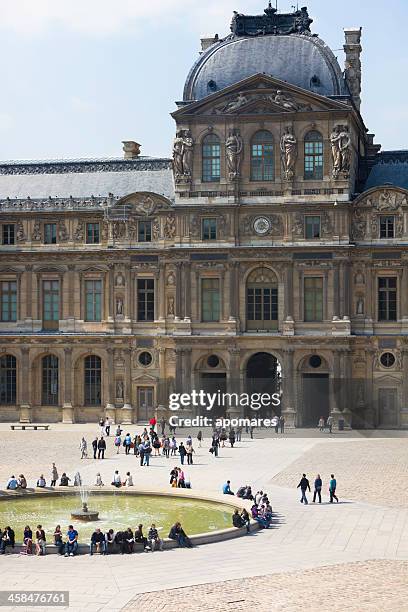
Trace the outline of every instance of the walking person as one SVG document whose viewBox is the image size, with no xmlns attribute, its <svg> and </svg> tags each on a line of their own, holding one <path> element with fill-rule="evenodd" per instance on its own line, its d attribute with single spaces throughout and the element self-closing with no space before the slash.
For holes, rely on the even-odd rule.
<svg viewBox="0 0 408 612">
<path fill-rule="evenodd" d="M 318 422 L 318 427 L 320 432 L 323 432 L 325 424 L 323 416 L 322 418 L 321 416 Z"/>
<path fill-rule="evenodd" d="M 249 430 L 250 438 L 253 439 L 254 430 L 254 426 L 251 425 L 249 428 Z"/>
<path fill-rule="evenodd" d="M 311 491 L 309 481 L 306 476 L 306 474 L 303 474 L 301 479 L 297 487 L 301 489 L 301 497 L 300 502 L 305 504 L 307 506 L 308 502 L 306 495 L 307 490 Z"/>
<path fill-rule="evenodd" d="M 202 432 L 200 429 L 197 435 L 198 445 L 200 449 L 202 447 L 202 443 L 203 437 Z"/>
<path fill-rule="evenodd" d="M 93 454 L 93 458 L 95 459 L 97 458 L 98 442 L 98 437 L 94 437 L 96 438 L 92 441 Z"/>
<path fill-rule="evenodd" d="M 241 441 L 242 433 L 242 426 L 238 426 L 236 430 L 236 442 L 240 442 Z"/>
<path fill-rule="evenodd" d="M 180 461 L 182 466 L 184 464 L 184 460 L 187 453 L 187 451 L 182 441 L 180 444 L 178 450 L 180 457 Z"/>
<path fill-rule="evenodd" d="M 81 452 L 81 459 L 87 458 L 87 444 L 86 440 L 83 435 L 81 440 L 79 448 Z"/>
<path fill-rule="evenodd" d="M 187 459 L 187 463 L 188 465 L 192 465 L 193 463 L 193 453 L 195 452 L 192 445 L 188 445 L 186 449 Z"/>
<path fill-rule="evenodd" d="M 328 429 L 330 434 L 332 433 L 333 423 L 333 417 L 331 416 L 330 415 L 327 419 L 326 424 L 327 429 Z"/>
<path fill-rule="evenodd" d="M 114 440 L 114 444 L 116 448 L 116 454 L 118 454 L 120 453 L 121 441 L 121 436 L 116 435 Z"/>
<path fill-rule="evenodd" d="M 334 474 L 331 474 L 331 479 L 329 485 L 330 503 L 333 503 L 334 498 L 338 504 L 339 500 L 335 493 L 336 493 L 337 482 L 334 476 Z"/>
<path fill-rule="evenodd" d="M 229 432 L 229 440 L 231 448 L 233 448 L 235 443 L 236 437 L 234 428 L 232 428 Z"/>
<path fill-rule="evenodd" d="M 130 433 L 127 433 L 124 439 L 123 445 L 124 445 L 125 449 L 125 453 L 127 456 L 130 452 L 131 446 L 132 441 Z"/>
<path fill-rule="evenodd" d="M 51 480 L 50 485 L 51 487 L 55 487 L 58 479 L 58 472 L 55 463 L 52 463 L 51 476 Z"/>
<path fill-rule="evenodd" d="M 279 419 L 280 429 L 280 433 L 283 434 L 284 434 L 285 428 L 285 419 L 283 415 L 281 415 Z"/>
<path fill-rule="evenodd" d="M 317 474 L 317 475 L 314 482 L 314 486 L 313 503 L 315 503 L 316 499 L 317 496 L 318 498 L 319 503 L 321 503 L 321 499 L 322 481 L 320 474 Z"/>
<path fill-rule="evenodd" d="M 218 457 L 218 455 L 220 443 L 218 435 L 215 433 L 213 436 L 212 440 L 212 444 L 210 450 L 212 453 L 214 457 Z"/>
<path fill-rule="evenodd" d="M 101 437 L 99 441 L 97 446 L 98 448 L 98 459 L 104 459 L 105 452 L 106 448 L 106 443 L 103 437 Z"/>
</svg>

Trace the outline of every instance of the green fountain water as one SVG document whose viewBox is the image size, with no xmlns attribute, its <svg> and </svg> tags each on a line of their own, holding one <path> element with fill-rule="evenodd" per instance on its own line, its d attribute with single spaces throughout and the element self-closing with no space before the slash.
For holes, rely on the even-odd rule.
<svg viewBox="0 0 408 612">
<path fill-rule="evenodd" d="M 52 543 L 55 525 L 60 524 L 64 534 L 69 523 L 73 523 L 79 534 L 79 542 L 87 543 L 96 526 L 105 531 L 112 528 L 116 531 L 129 527 L 133 529 L 142 522 L 146 534 L 151 523 L 155 523 L 162 537 L 167 537 L 171 526 L 175 521 L 180 521 L 188 535 L 212 531 L 232 527 L 232 510 L 220 504 L 200 500 L 165 496 L 143 495 L 127 495 L 114 493 L 91 494 L 88 503 L 90 508 L 99 512 L 99 520 L 84 522 L 71 520 L 71 512 L 80 506 L 79 496 L 72 494 L 53 496 L 26 497 L 0 501 L 0 527 L 11 526 L 16 532 L 16 541 L 22 541 L 23 528 L 28 524 L 34 532 L 36 527 L 40 523 L 46 531 L 47 541 Z"/>
</svg>

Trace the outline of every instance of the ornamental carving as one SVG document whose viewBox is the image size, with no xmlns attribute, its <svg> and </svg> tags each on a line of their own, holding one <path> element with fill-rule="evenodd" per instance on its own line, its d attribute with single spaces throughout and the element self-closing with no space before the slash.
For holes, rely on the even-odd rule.
<svg viewBox="0 0 408 612">
<path fill-rule="evenodd" d="M 159 218 L 155 218 L 152 223 L 152 239 L 154 240 L 158 240 L 160 237 L 160 223 L 158 219 Z"/>
<path fill-rule="evenodd" d="M 149 216 L 155 212 L 157 206 L 155 202 L 151 196 L 145 196 L 140 199 L 140 201 L 134 205 L 134 213 L 145 216 Z"/>
<path fill-rule="evenodd" d="M 353 240 L 364 240 L 366 233 L 366 218 L 364 213 L 360 208 L 355 208 L 352 219 L 351 235 Z"/>
<path fill-rule="evenodd" d="M 76 228 L 73 235 L 74 241 L 79 242 L 84 240 L 84 224 L 82 221 L 78 221 Z"/>
<path fill-rule="evenodd" d="M 114 222 L 113 223 L 113 238 L 116 240 L 120 240 L 125 238 L 126 232 L 126 225 L 124 221 L 116 221 Z"/>
<path fill-rule="evenodd" d="M 173 166 L 176 183 L 186 182 L 190 182 L 192 173 L 193 155 L 194 142 L 190 129 L 182 129 L 177 131 L 173 144 Z"/>
<path fill-rule="evenodd" d="M 32 241 L 41 241 L 42 237 L 41 227 L 41 223 L 37 221 L 34 224 L 31 236 Z"/>
<path fill-rule="evenodd" d="M 295 213 L 292 223 L 292 232 L 295 237 L 299 237 L 300 238 L 304 237 L 305 230 L 304 229 L 304 215 L 300 213 Z"/>
<path fill-rule="evenodd" d="M 294 176 L 298 149 L 297 144 L 297 140 L 294 135 L 291 127 L 287 126 L 280 140 L 281 160 L 284 180 L 289 181 L 293 180 Z"/>
<path fill-rule="evenodd" d="M 269 215 L 245 215 L 240 222 L 242 235 L 253 235 L 255 234 L 265 236 L 282 236 L 284 232 L 283 223 L 281 215 L 275 214 Z"/>
<path fill-rule="evenodd" d="M 333 234 L 333 229 L 332 216 L 326 211 L 322 214 L 321 219 L 321 225 L 322 235 L 327 236 L 329 236 Z"/>
<path fill-rule="evenodd" d="M 216 107 L 211 111 L 215 114 L 233 114 L 246 105 L 254 101 L 266 103 L 269 112 L 273 106 L 277 111 L 282 110 L 288 112 L 309 111 L 313 108 L 308 104 L 304 104 L 299 101 L 294 99 L 290 93 L 279 90 L 274 90 L 269 93 L 246 93 L 240 92 L 229 97 L 226 102 L 224 101 L 222 105 Z"/>
<path fill-rule="evenodd" d="M 175 237 L 176 231 L 176 223 L 175 216 L 174 214 L 170 214 L 165 218 L 164 227 L 164 238 L 167 239 L 172 239 Z"/>
<path fill-rule="evenodd" d="M 228 173 L 230 181 L 233 181 L 240 177 L 240 172 L 243 154 L 243 142 L 238 129 L 229 130 L 229 135 L 225 144 Z"/>
<path fill-rule="evenodd" d="M 333 131 L 330 136 L 331 149 L 333 169 L 332 170 L 332 175 L 334 179 L 342 178 L 349 179 L 351 158 L 351 140 L 348 129 L 348 126 L 338 125 L 333 128 Z"/>
<path fill-rule="evenodd" d="M 264 9 L 264 14 L 260 15 L 245 15 L 234 11 L 230 27 L 232 34 L 238 37 L 243 36 L 284 35 L 295 33 L 308 35 L 310 32 L 310 25 L 313 21 L 309 16 L 306 6 L 291 13 L 278 13 L 276 8 L 272 8 L 270 1 L 268 8 Z"/>
<path fill-rule="evenodd" d="M 23 225 L 21 222 L 18 222 L 17 225 L 16 237 L 18 242 L 23 242 L 27 239 L 26 238 Z"/>
<path fill-rule="evenodd" d="M 59 225 L 59 229 L 58 234 L 59 242 L 66 242 L 68 239 L 69 241 L 69 235 L 64 221 L 60 221 Z"/>
<path fill-rule="evenodd" d="M 406 195 L 390 189 L 385 189 L 385 190 L 371 194 L 361 205 L 375 209 L 381 212 L 393 212 L 399 209 L 407 206 L 407 199 Z"/>
</svg>

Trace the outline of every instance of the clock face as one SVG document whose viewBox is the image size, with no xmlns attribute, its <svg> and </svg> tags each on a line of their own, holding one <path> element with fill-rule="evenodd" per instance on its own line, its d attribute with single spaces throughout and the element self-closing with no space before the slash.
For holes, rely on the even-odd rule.
<svg viewBox="0 0 408 612">
<path fill-rule="evenodd" d="M 259 235 L 264 235 L 268 233 L 270 229 L 271 225 L 270 221 L 268 218 L 264 217 L 260 217 L 256 218 L 253 224 L 254 231 Z"/>
</svg>

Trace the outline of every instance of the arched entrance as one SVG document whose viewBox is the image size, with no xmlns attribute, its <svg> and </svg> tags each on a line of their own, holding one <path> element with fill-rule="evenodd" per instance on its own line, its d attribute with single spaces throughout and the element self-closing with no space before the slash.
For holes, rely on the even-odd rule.
<svg viewBox="0 0 408 612">
<path fill-rule="evenodd" d="M 325 422 L 330 413 L 330 385 L 329 368 L 325 359 L 316 353 L 305 357 L 300 367 L 302 374 L 301 378 L 302 384 L 302 401 L 299 413 L 299 425 L 303 427 L 317 427 L 320 418 L 323 417 Z"/>
<path fill-rule="evenodd" d="M 197 413 L 205 416 L 209 416 L 213 418 L 222 418 L 226 416 L 227 407 L 222 401 L 218 401 L 218 398 L 223 396 L 226 392 L 227 388 L 226 381 L 226 368 L 224 360 L 217 353 L 211 353 L 201 358 L 196 366 L 199 383 L 198 388 L 211 396 L 215 397 L 214 404 L 210 412 L 206 413 L 205 407 L 197 408 Z"/>
<path fill-rule="evenodd" d="M 277 358 L 272 354 L 264 352 L 259 352 L 251 356 L 247 363 L 246 370 L 246 391 L 249 395 L 266 393 L 270 395 L 277 393 L 281 396 L 281 376 L 282 372 L 281 365 Z M 255 411 L 249 407 L 245 409 L 245 416 L 249 418 L 267 418 L 281 414 L 281 406 L 268 405 Z"/>
</svg>

